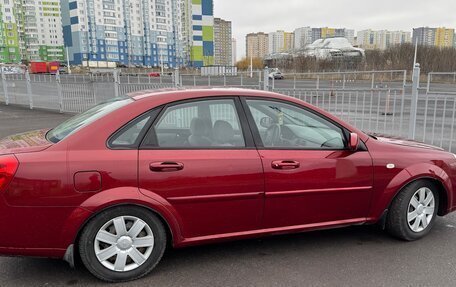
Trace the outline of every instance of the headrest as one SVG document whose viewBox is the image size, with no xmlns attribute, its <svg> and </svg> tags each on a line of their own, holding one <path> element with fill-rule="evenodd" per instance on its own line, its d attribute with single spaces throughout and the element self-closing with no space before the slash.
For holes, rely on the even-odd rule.
<svg viewBox="0 0 456 287">
<path fill-rule="evenodd" d="M 233 141 L 235 133 L 233 128 L 231 124 L 226 121 L 220 120 L 219 120 L 215 122 L 213 129 L 213 134 L 214 140 L 218 143 L 223 144 L 230 143 Z"/>
</svg>

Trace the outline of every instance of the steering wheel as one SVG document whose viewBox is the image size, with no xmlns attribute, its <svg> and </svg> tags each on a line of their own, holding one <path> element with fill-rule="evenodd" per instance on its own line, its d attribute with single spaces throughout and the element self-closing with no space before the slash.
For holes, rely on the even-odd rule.
<svg viewBox="0 0 456 287">
<path fill-rule="evenodd" d="M 264 141 L 264 145 L 266 146 L 273 147 L 281 144 L 281 128 L 279 124 L 273 124 L 267 129 Z"/>
</svg>

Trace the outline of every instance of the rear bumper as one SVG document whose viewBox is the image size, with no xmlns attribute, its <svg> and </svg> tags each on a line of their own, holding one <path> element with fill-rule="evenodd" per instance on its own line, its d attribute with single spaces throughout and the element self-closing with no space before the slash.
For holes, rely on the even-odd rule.
<svg viewBox="0 0 456 287">
<path fill-rule="evenodd" d="M 93 213 L 81 207 L 18 207 L 7 205 L 3 198 L 0 198 L 0 255 L 13 256 L 27 256 L 57 258 L 63 258 L 67 249 L 75 240 L 80 228 L 84 223 Z"/>
</svg>

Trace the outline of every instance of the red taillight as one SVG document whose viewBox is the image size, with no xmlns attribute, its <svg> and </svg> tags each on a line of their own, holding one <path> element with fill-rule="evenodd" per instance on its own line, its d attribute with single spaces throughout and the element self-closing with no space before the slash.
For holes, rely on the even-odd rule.
<svg viewBox="0 0 456 287">
<path fill-rule="evenodd" d="M 6 155 L 4 156 L 0 156 L 0 192 L 4 191 L 13 178 L 17 170 L 19 163 L 17 159 L 14 155 Z"/>
</svg>

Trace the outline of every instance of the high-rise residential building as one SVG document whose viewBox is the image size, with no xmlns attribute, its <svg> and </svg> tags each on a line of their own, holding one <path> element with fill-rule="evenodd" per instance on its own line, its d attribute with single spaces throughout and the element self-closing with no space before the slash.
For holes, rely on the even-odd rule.
<svg viewBox="0 0 456 287">
<path fill-rule="evenodd" d="M 284 35 L 284 49 L 285 51 L 289 51 L 294 49 L 294 33 L 292 32 L 285 32 Z"/>
<path fill-rule="evenodd" d="M 362 30 L 357 33 L 357 45 L 364 49 L 379 49 L 383 50 L 388 48 L 392 46 L 411 42 L 411 33 L 402 31 L 390 31 L 386 30 L 374 31 L 375 30 Z"/>
<path fill-rule="evenodd" d="M 268 34 L 261 32 L 257 33 L 253 33 L 247 34 L 246 39 L 246 54 L 247 58 L 263 58 L 267 55 L 269 54 L 269 38 Z"/>
<path fill-rule="evenodd" d="M 45 1 L 33 0 L 22 1 L 20 0 L 4 0 L 0 5 L 0 62 L 11 63 L 18 63 L 22 60 L 33 61 L 64 61 L 63 38 L 60 5 L 59 0 L 49 0 Z"/>
<path fill-rule="evenodd" d="M 352 44 L 354 44 L 354 38 L 355 34 L 354 30 L 350 29 L 342 28 L 332 28 L 325 27 L 321 28 L 316 28 L 316 30 L 320 30 L 321 31 L 316 31 L 316 34 L 320 34 L 320 38 L 319 39 L 325 39 L 330 38 L 341 37 L 345 38 Z M 319 40 L 318 39 L 314 39 L 317 40 Z"/>
<path fill-rule="evenodd" d="M 309 44 L 310 44 L 315 41 L 312 37 L 312 28 L 308 27 L 303 27 L 296 29 L 294 32 L 294 45 L 295 49 L 302 49 Z"/>
<path fill-rule="evenodd" d="M 455 30 L 453 29 L 448 29 L 443 27 L 441 28 L 436 28 L 435 37 L 435 45 L 438 47 L 453 47 L 454 45 L 454 38 Z"/>
<path fill-rule="evenodd" d="M 418 45 L 424 45 L 440 47 L 453 47 L 454 45 L 455 29 L 449 29 L 444 27 L 438 28 L 420 27 L 413 29 L 413 36 L 412 43 L 418 43 Z"/>
<path fill-rule="evenodd" d="M 0 62 L 13 63 L 18 63 L 22 60 L 20 46 L 19 42 L 20 42 L 19 36 L 22 32 L 23 28 L 20 27 L 19 21 L 21 14 L 17 12 L 16 2 L 10 1 L 4 1 L 0 5 Z"/>
<path fill-rule="evenodd" d="M 283 31 L 275 31 L 277 32 L 272 32 L 268 34 L 269 48 L 269 53 L 271 54 L 285 52 L 294 49 L 294 34 L 292 33 L 287 32 Z"/>
<path fill-rule="evenodd" d="M 232 58 L 232 26 L 231 21 L 227 21 L 220 18 L 215 18 L 214 21 L 214 64 L 221 66 L 229 66 L 233 65 Z"/>
<path fill-rule="evenodd" d="M 232 38 L 232 65 L 235 65 L 237 62 L 237 42 L 235 38 Z"/>
<path fill-rule="evenodd" d="M 194 67 L 200 67 L 214 64 L 214 23 L 213 0 L 185 0 L 192 3 L 188 2 L 189 15 L 192 15 L 189 18 L 190 23 L 188 27 L 190 52 L 190 65 Z"/>
<path fill-rule="evenodd" d="M 160 66 L 176 67 L 182 65 L 184 61 L 184 50 L 181 44 L 183 40 L 179 33 L 182 29 L 182 1 L 152 0 L 124 0 L 112 1 L 84 0 L 61 0 L 65 43 L 69 50 L 71 64 L 86 64 L 90 61 L 97 62 L 115 62 L 127 65 Z"/>
<path fill-rule="evenodd" d="M 413 31 L 413 36 L 412 40 L 413 44 L 418 43 L 418 45 L 427 45 L 431 46 L 435 45 L 435 28 L 423 27 L 419 27 L 421 28 L 414 28 Z"/>
<path fill-rule="evenodd" d="M 353 29 L 348 29 L 342 28 L 344 29 L 340 29 L 338 34 L 336 32 L 336 35 L 340 35 L 339 34 L 340 33 L 341 36 L 335 36 L 338 37 L 343 37 L 347 39 L 352 45 L 356 45 L 355 34 L 355 30 Z"/>
<path fill-rule="evenodd" d="M 71 64 L 84 64 L 104 62 L 113 62 L 131 66 L 136 65 L 152 67 L 167 67 L 172 68 L 189 65 L 199 67 L 205 65 L 213 64 L 214 58 L 213 4 L 212 0 L 80 0 L 61 0 L 65 45 L 69 51 L 69 56 Z"/>
</svg>

